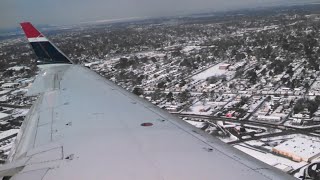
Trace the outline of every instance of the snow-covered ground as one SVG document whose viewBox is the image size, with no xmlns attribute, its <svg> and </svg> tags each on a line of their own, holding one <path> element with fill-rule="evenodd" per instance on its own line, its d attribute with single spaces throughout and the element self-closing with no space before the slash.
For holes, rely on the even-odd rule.
<svg viewBox="0 0 320 180">
<path fill-rule="evenodd" d="M 182 51 L 182 52 L 187 53 L 195 50 L 199 50 L 202 48 L 199 46 L 187 46 L 183 48 Z"/>
<path fill-rule="evenodd" d="M 11 67 L 6 70 L 8 70 L 19 71 L 23 69 L 31 69 L 29 67 L 25 66 L 13 66 L 15 67 Z"/>
<path fill-rule="evenodd" d="M 194 121 L 187 120 L 185 121 L 192 125 L 198 128 L 203 128 L 206 124 L 207 123 Z"/>
<path fill-rule="evenodd" d="M 236 136 L 232 135 L 229 137 L 218 137 L 220 140 L 226 143 L 238 140 L 238 138 Z"/>
<path fill-rule="evenodd" d="M 6 102 L 8 98 L 8 96 L 0 96 L 0 102 Z"/>
<path fill-rule="evenodd" d="M 235 145 L 234 147 L 246 153 L 251 156 L 255 157 L 255 158 L 260 160 L 272 166 L 279 167 L 276 165 L 280 164 L 288 166 L 294 168 L 292 169 L 297 169 L 306 165 L 308 163 L 304 162 L 295 162 L 285 158 L 274 155 L 270 153 L 259 151 L 252 148 L 244 144 L 239 144 L 241 145 Z"/>
<path fill-rule="evenodd" d="M 292 120 L 288 120 L 290 121 L 286 121 L 284 124 L 285 126 L 290 127 L 298 128 L 302 129 L 315 128 L 320 128 L 320 125 L 314 125 L 306 126 L 296 125 L 292 124 Z"/>
<path fill-rule="evenodd" d="M 26 116 L 29 111 L 29 109 L 15 109 L 13 113 L 12 114 L 12 115 L 14 118 L 22 116 Z"/>
<path fill-rule="evenodd" d="M 0 92 L 0 96 L 6 94 L 10 92 L 12 90 L 7 90 L 9 89 L 5 90 L 1 90 Z"/>
<path fill-rule="evenodd" d="M 136 56 L 140 58 L 143 57 L 159 57 L 164 58 L 162 57 L 166 56 L 166 54 L 161 52 L 153 51 L 147 51 L 145 52 L 140 52 L 135 54 Z"/>
<path fill-rule="evenodd" d="M 220 66 L 226 64 L 224 63 L 220 63 L 216 65 L 196 75 L 192 77 L 192 79 L 197 80 L 205 80 L 209 77 L 216 76 L 218 76 L 230 74 L 232 73 L 225 69 L 219 69 Z"/>
<path fill-rule="evenodd" d="M 272 132 L 269 132 L 267 131 L 263 133 L 256 134 L 255 136 L 257 136 L 257 137 L 266 135 L 274 133 L 279 133 L 283 131 L 279 129 L 273 129 Z"/>
<path fill-rule="evenodd" d="M 249 112 L 253 112 L 264 100 L 264 98 L 262 98 L 258 100 L 254 100 L 252 104 L 249 105 Z"/>
<path fill-rule="evenodd" d="M 9 129 L 11 130 L 4 131 L 0 133 L 0 139 L 3 139 L 9 136 L 16 134 L 21 130 L 17 129 Z"/>
<path fill-rule="evenodd" d="M 212 108 L 210 108 L 216 104 L 213 102 L 207 102 L 203 104 L 204 103 L 200 101 L 191 106 L 189 111 L 184 111 L 183 114 L 193 114 L 206 115 L 210 115 L 212 112 Z"/>
</svg>

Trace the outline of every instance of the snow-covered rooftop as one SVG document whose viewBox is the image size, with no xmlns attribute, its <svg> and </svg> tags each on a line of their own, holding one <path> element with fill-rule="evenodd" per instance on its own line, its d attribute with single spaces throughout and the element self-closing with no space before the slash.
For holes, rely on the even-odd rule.
<svg viewBox="0 0 320 180">
<path fill-rule="evenodd" d="M 30 109 L 15 109 L 13 114 L 12 115 L 13 117 L 26 116 L 29 110 Z"/>
<path fill-rule="evenodd" d="M 1 92 L 0 90 L 0 95 L 2 95 L 6 94 L 12 90 L 2 90 Z"/>
<path fill-rule="evenodd" d="M 183 48 L 182 51 L 183 52 L 187 53 L 188 52 L 195 50 L 198 50 L 202 48 L 199 46 L 187 46 Z"/>
<path fill-rule="evenodd" d="M 10 88 L 14 87 L 19 86 L 19 83 L 5 83 L 4 85 L 3 83 L 1 87 L 4 88 Z"/>
<path fill-rule="evenodd" d="M 11 130 L 4 131 L 0 133 L 0 139 L 3 139 L 9 136 L 11 136 L 18 133 L 19 131 L 19 129 L 9 129 Z"/>
<path fill-rule="evenodd" d="M 279 145 L 275 147 L 274 146 L 274 150 L 281 152 L 290 154 L 292 156 L 299 157 L 303 159 L 304 161 L 308 161 L 315 156 L 319 155 L 320 153 L 320 140 L 316 138 L 308 137 L 297 136 L 297 137 L 291 139 L 286 141 Z"/>
<path fill-rule="evenodd" d="M 29 67 L 25 66 L 13 66 L 15 67 L 11 67 L 6 70 L 8 70 L 19 71 L 23 69 L 31 69 Z"/>
<path fill-rule="evenodd" d="M 185 121 L 192 125 L 198 128 L 203 128 L 206 124 L 204 122 L 190 121 Z"/>
<path fill-rule="evenodd" d="M 0 121 L 1 119 L 11 116 L 9 114 L 3 113 L 0 112 Z"/>
<path fill-rule="evenodd" d="M 4 102 L 7 101 L 8 97 L 6 96 L 0 96 L 0 102 Z"/>
</svg>

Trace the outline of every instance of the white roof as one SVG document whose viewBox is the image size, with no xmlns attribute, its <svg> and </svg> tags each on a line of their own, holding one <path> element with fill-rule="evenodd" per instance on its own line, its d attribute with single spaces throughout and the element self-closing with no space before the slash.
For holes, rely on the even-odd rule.
<svg viewBox="0 0 320 180">
<path fill-rule="evenodd" d="M 17 85 L 19 85 L 19 83 L 9 82 L 10 83 L 6 83 L 1 86 L 4 86 Z"/>
<path fill-rule="evenodd" d="M 20 84 L 18 83 L 6 83 L 1 86 L 2 87 L 10 87 L 15 86 Z"/>
<path fill-rule="evenodd" d="M 230 64 L 220 64 L 220 68 L 222 65 L 223 67 L 226 66 L 230 66 Z"/>
<path fill-rule="evenodd" d="M 274 167 L 275 167 L 282 170 L 282 171 L 287 172 L 293 169 L 292 167 L 284 164 L 278 163 L 280 164 L 275 165 Z"/>
<path fill-rule="evenodd" d="M 7 117 L 11 115 L 4 113 L 3 113 L 0 112 L 0 119 L 6 118 Z"/>
<path fill-rule="evenodd" d="M 185 121 L 192 125 L 198 128 L 202 128 L 207 124 L 203 122 L 191 121 Z"/>
<path fill-rule="evenodd" d="M 18 133 L 19 131 L 19 129 L 9 129 L 11 130 L 4 131 L 0 133 L 0 139 L 6 138 L 7 137 Z"/>
<path fill-rule="evenodd" d="M 11 91 L 9 90 L 2 90 L 1 92 L 0 90 L 0 95 L 6 94 L 7 93 Z"/>
<path fill-rule="evenodd" d="M 16 94 L 23 93 L 24 94 L 28 92 L 28 89 L 20 89 L 16 90 L 10 93 L 12 94 Z"/>
<path fill-rule="evenodd" d="M 275 149 L 277 150 L 286 152 L 291 153 L 304 159 L 308 159 L 320 153 L 320 139 L 316 138 L 308 137 L 297 136 L 299 137 L 296 137 L 286 141 L 279 145 L 274 148 Z"/>
<path fill-rule="evenodd" d="M 6 100 L 8 99 L 7 96 L 1 96 L 0 98 L 0 102 L 8 101 Z"/>
<path fill-rule="evenodd" d="M 13 66 L 15 67 L 11 67 L 6 70 L 11 70 L 18 71 L 24 69 L 31 69 L 29 67 L 23 66 Z"/>
<path fill-rule="evenodd" d="M 281 120 L 281 117 L 275 116 L 264 116 L 260 115 L 259 114 L 258 119 L 262 119 L 273 120 Z"/>
</svg>

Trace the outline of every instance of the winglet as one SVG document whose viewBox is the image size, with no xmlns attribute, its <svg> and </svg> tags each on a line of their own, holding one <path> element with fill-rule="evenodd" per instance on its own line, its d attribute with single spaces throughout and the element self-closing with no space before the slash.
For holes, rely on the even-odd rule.
<svg viewBox="0 0 320 180">
<path fill-rule="evenodd" d="M 58 63 L 71 64 L 72 62 L 68 57 L 53 44 L 44 36 L 29 22 L 22 22 L 20 24 L 34 51 L 38 59 L 37 63 L 40 64 L 56 64 Z"/>
<path fill-rule="evenodd" d="M 30 22 L 24 22 L 20 23 L 20 24 L 27 37 L 28 38 L 32 38 L 43 37 L 43 35 L 35 28 L 34 27 Z"/>
</svg>

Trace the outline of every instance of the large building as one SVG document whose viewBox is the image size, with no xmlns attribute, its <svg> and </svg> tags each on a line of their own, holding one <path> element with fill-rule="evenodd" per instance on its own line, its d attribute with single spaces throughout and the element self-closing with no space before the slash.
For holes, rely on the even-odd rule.
<svg viewBox="0 0 320 180">
<path fill-rule="evenodd" d="M 19 132 L 19 129 L 11 129 L 6 131 L 0 132 L 0 144 L 1 146 L 1 142 L 8 139 L 15 137 L 16 137 Z"/>
<path fill-rule="evenodd" d="M 272 149 L 273 152 L 282 155 L 291 159 L 294 161 L 301 162 L 301 161 L 310 162 L 314 159 L 320 156 L 320 140 L 319 140 L 315 138 L 301 136 L 297 136 L 280 144 Z"/>
<path fill-rule="evenodd" d="M 231 64 L 221 64 L 219 67 L 220 70 L 227 70 L 230 65 Z"/>
<path fill-rule="evenodd" d="M 16 88 L 21 84 L 17 83 L 4 83 L 6 84 L 2 84 L 1 88 L 6 89 L 12 89 Z"/>
<path fill-rule="evenodd" d="M 269 116 L 259 115 L 257 118 L 258 121 L 262 121 L 275 122 L 279 122 L 283 119 L 281 117 L 277 116 Z"/>
</svg>

